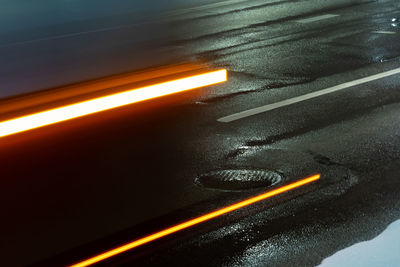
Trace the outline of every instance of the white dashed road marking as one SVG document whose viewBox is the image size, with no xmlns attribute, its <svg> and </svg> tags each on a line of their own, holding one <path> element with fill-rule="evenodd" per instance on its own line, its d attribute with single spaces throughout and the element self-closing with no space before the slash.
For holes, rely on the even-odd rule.
<svg viewBox="0 0 400 267">
<path fill-rule="evenodd" d="M 376 80 L 384 78 L 390 76 L 395 75 L 400 73 L 400 67 L 392 70 L 370 76 L 345 83 L 328 88 L 296 97 L 284 100 L 274 103 L 255 108 L 220 118 L 217 121 L 226 123 L 238 120 L 247 117 L 269 111 L 300 102 L 328 94 L 358 85 L 370 82 Z"/>
<path fill-rule="evenodd" d="M 390 31 L 372 31 L 372 33 L 383 34 L 396 34 L 396 32 Z"/>
<path fill-rule="evenodd" d="M 315 22 L 321 20 L 327 19 L 339 16 L 341 15 L 333 14 L 326 14 L 324 15 L 317 16 L 313 17 L 311 17 L 304 19 L 298 20 L 295 22 L 302 23 L 310 23 Z"/>
</svg>

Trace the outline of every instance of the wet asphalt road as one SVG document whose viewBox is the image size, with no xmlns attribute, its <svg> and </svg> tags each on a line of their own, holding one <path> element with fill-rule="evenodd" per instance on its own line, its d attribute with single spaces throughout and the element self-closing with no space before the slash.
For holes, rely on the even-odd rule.
<svg viewBox="0 0 400 267">
<path fill-rule="evenodd" d="M 0 190 L 2 260 L 7 267 L 31 264 L 55 266 L 71 263 L 167 226 L 268 190 L 268 182 L 253 189 L 230 190 L 232 183 L 225 183 L 217 189 L 199 184 L 198 177 L 211 171 L 229 169 L 274 171 L 281 174 L 284 183 L 316 173 L 323 174 L 320 182 L 230 214 L 113 259 L 110 263 L 131 266 L 314 266 L 337 251 L 360 241 L 371 239 L 400 217 L 400 160 L 400 74 L 349 87 L 343 90 L 230 122 L 216 121 L 226 116 L 395 69 L 400 67 L 400 26 L 390 20 L 400 16 L 400 4 L 396 1 L 374 1 L 348 0 L 260 1 L 256 0 L 168 12 L 148 27 L 156 30 L 139 47 L 145 51 L 158 37 L 151 60 L 132 66 L 133 54 L 126 55 L 138 43 L 131 39 L 133 29 L 129 27 L 69 36 L 64 39 L 46 38 L 35 42 L 13 43 L 0 47 L 0 53 L 9 67 L 2 67 L 4 83 L 9 91 L 1 90 L 4 96 L 151 65 L 184 60 L 203 60 L 215 67 L 227 67 L 230 80 L 225 84 L 95 115 L 60 125 L 4 139 L 1 154 L 3 186 Z M 63 64 L 40 60 L 43 54 L 50 58 L 57 54 Z M 124 38 L 100 42 L 99 46 L 93 46 L 92 40 L 110 40 L 117 35 Z M 79 47 L 70 50 L 56 44 L 65 42 Z M 161 38 L 157 33 L 161 24 L 166 30 Z M 45 47 L 56 47 L 50 54 Z M 68 53 L 79 53 L 76 59 Z"/>
</svg>

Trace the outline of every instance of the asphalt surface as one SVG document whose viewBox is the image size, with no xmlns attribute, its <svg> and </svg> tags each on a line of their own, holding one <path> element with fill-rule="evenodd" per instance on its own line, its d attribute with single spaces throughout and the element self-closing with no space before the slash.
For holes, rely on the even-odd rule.
<svg viewBox="0 0 400 267">
<path fill-rule="evenodd" d="M 391 223 L 400 218 L 400 128 L 400 73 L 345 87 L 341 90 L 229 122 L 218 121 L 224 117 L 400 68 L 400 25 L 391 19 L 400 17 L 400 3 L 394 0 L 380 1 L 343 0 L 255 1 L 228 2 L 206 1 L 183 5 L 177 1 L 175 6 L 161 10 L 155 18 L 139 20 L 147 23 L 145 28 L 126 26 L 131 15 L 123 17 L 118 9 L 113 16 L 122 19 L 111 24 L 100 7 L 95 21 L 72 24 L 62 21 L 49 33 L 48 26 L 36 25 L 30 36 L 15 29 L 0 46 L 0 53 L 3 63 L 0 70 L 1 93 L 3 97 L 154 65 L 178 61 L 201 60 L 213 67 L 227 67 L 230 79 L 224 84 L 115 110 L 6 138 L 0 143 L 1 177 L 0 201 L 2 213 L 0 246 L 3 266 L 59 266 L 75 262 L 179 222 L 230 204 L 291 181 L 321 172 L 321 181 L 219 218 L 116 257 L 103 264 L 150 266 L 316 266 L 324 259 L 342 249 L 377 236 Z M 281 175 L 282 183 L 272 186 L 267 182 L 249 186 L 249 182 L 215 181 L 215 172 L 224 170 L 269 171 Z M 154 29 L 143 39 L 132 38 L 144 29 Z M 100 20 L 108 31 L 100 31 L 95 27 Z"/>
</svg>

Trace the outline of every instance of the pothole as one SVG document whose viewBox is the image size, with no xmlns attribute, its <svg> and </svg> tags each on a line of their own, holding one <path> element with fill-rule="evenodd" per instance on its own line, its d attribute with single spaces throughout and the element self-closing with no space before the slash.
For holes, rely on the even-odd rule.
<svg viewBox="0 0 400 267">
<path fill-rule="evenodd" d="M 269 170 L 255 169 L 226 169 L 220 170 L 212 171 L 202 175 L 198 176 L 195 180 L 197 184 L 207 188 L 210 188 L 222 190 L 245 190 L 258 188 L 263 187 L 269 187 L 278 184 L 283 180 L 282 175 L 277 172 Z"/>
</svg>

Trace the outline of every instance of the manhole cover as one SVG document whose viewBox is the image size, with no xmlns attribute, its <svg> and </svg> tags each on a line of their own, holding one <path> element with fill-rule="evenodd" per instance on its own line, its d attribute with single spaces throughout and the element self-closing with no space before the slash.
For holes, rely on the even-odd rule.
<svg viewBox="0 0 400 267">
<path fill-rule="evenodd" d="M 282 176 L 278 173 L 273 171 L 267 170 L 239 169 L 228 169 L 222 170 L 212 171 L 208 173 L 201 175 L 196 178 L 196 183 L 204 187 L 217 189 L 224 190 L 243 190 L 257 188 L 262 187 L 266 187 L 275 185 L 282 181 Z"/>
</svg>

